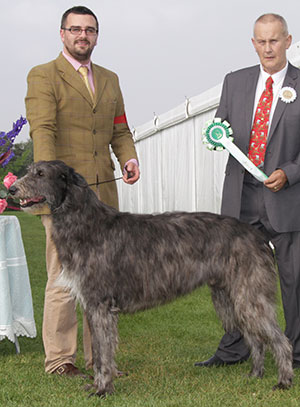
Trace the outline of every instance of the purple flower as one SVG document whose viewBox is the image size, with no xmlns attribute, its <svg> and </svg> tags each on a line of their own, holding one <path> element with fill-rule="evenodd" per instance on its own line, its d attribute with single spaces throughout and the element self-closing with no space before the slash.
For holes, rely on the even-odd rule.
<svg viewBox="0 0 300 407">
<path fill-rule="evenodd" d="M 20 132 L 23 126 L 23 125 L 27 123 L 27 120 L 21 116 L 19 120 L 17 120 L 15 124 L 14 122 L 12 130 L 6 133 L 4 132 L 0 132 L 0 165 L 3 167 L 8 164 L 9 161 L 13 158 L 14 154 L 11 150 L 12 147 L 15 140 L 15 139 Z"/>
</svg>

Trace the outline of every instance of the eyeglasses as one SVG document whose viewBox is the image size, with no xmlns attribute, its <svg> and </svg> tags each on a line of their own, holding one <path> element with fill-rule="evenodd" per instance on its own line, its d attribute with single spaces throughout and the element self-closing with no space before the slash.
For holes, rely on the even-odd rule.
<svg viewBox="0 0 300 407">
<path fill-rule="evenodd" d="M 93 36 L 97 35 L 98 31 L 98 30 L 93 27 L 91 27 L 85 28 L 85 29 L 78 26 L 71 26 L 70 28 L 66 28 L 62 27 L 63 30 L 67 30 L 68 31 L 73 35 L 81 35 L 83 31 L 84 31 L 87 36 Z"/>
</svg>

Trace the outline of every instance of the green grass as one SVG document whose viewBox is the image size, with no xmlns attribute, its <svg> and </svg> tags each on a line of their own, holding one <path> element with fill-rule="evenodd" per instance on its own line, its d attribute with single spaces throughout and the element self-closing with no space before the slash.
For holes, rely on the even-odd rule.
<svg viewBox="0 0 300 407">
<path fill-rule="evenodd" d="M 299 372 L 295 372 L 295 384 L 290 391 L 272 391 L 272 386 L 276 383 L 277 373 L 273 358 L 267 353 L 265 377 L 261 380 L 247 377 L 250 367 L 250 361 L 241 365 L 221 368 L 194 368 L 193 362 L 205 359 L 213 354 L 223 333 L 221 325 L 214 312 L 207 287 L 200 288 L 192 294 L 167 305 L 133 315 L 121 315 L 119 325 L 120 341 L 117 361 L 119 369 L 129 372 L 128 376 L 115 381 L 116 393 L 103 401 L 95 397 L 87 399 L 87 394 L 83 389 L 84 381 L 80 379 L 70 379 L 44 373 L 44 358 L 41 332 L 44 291 L 46 280 L 45 261 L 44 257 L 45 245 L 44 231 L 39 218 L 22 213 L 17 213 L 21 226 L 30 275 L 36 323 L 38 334 L 36 339 L 20 338 L 21 354 L 16 356 L 14 345 L 6 339 L 0 342 L 0 407 L 56 407 L 79 406 L 149 407 L 240 406 L 287 407 L 300 405 L 299 382 Z M 84 369 L 81 329 L 79 329 L 78 367 Z M 284 326 L 281 303 L 278 305 L 278 313 L 281 326 Z M 80 326 L 81 317 L 79 312 Z"/>
</svg>

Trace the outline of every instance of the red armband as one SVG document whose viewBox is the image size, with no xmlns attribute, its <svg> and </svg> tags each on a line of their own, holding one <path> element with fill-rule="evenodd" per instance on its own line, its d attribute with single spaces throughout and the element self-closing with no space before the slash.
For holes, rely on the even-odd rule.
<svg viewBox="0 0 300 407">
<path fill-rule="evenodd" d="M 114 124 L 119 124 L 123 123 L 127 124 L 127 120 L 125 112 L 123 115 L 115 117 L 114 120 Z"/>
</svg>

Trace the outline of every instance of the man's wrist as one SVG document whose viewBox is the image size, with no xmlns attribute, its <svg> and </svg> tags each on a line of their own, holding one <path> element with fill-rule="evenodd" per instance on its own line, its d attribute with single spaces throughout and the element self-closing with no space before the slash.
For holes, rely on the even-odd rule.
<svg viewBox="0 0 300 407">
<path fill-rule="evenodd" d="M 138 167 L 139 167 L 139 164 L 137 160 L 135 159 L 132 159 L 128 160 L 125 164 L 123 169 L 123 173 L 125 173 L 127 165 L 132 162 L 133 163 Z"/>
</svg>

